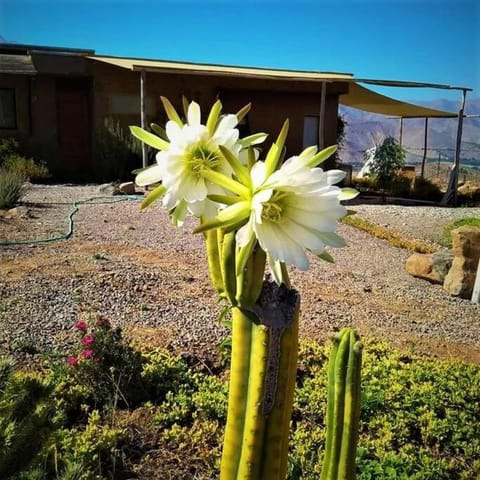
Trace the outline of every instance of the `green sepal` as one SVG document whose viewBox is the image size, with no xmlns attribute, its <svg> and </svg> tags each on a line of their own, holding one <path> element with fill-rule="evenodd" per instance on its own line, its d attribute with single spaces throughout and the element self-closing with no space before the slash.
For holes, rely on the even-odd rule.
<svg viewBox="0 0 480 480">
<path fill-rule="evenodd" d="M 333 145 L 322 150 L 315 155 L 309 160 L 305 166 L 312 168 L 316 167 L 322 163 L 330 157 L 336 151 L 338 147 L 337 145 Z"/>
<path fill-rule="evenodd" d="M 253 234 L 252 237 L 248 243 L 242 247 L 238 247 L 237 251 L 236 260 L 236 271 L 238 276 L 244 270 L 248 260 L 252 253 L 256 242 L 256 238 Z"/>
<path fill-rule="evenodd" d="M 161 198 L 165 193 L 167 189 L 162 185 L 159 185 L 150 192 L 148 194 L 144 199 L 141 204 L 141 208 L 142 210 L 146 208 L 152 203 Z"/>
<path fill-rule="evenodd" d="M 213 183 L 231 191 L 244 198 L 249 198 L 250 194 L 250 190 L 245 186 L 231 178 L 221 173 L 212 170 L 206 169 L 201 171 L 201 175 L 208 180 Z"/>
<path fill-rule="evenodd" d="M 184 118 L 186 119 L 188 118 L 188 114 L 189 102 L 186 96 L 184 95 L 182 95 L 182 105 L 184 114 Z"/>
<path fill-rule="evenodd" d="M 221 111 L 222 109 L 222 105 L 220 101 L 221 100 L 217 100 L 212 107 L 209 114 L 207 121 L 206 126 L 210 135 L 211 135 L 212 137 L 216 130 L 220 116 Z"/>
<path fill-rule="evenodd" d="M 243 107 L 236 113 L 236 116 L 237 118 L 239 124 L 243 118 L 247 115 L 251 108 L 251 103 L 249 103 Z"/>
<path fill-rule="evenodd" d="M 253 134 L 238 140 L 237 144 L 238 143 L 244 148 L 250 147 L 250 146 L 259 144 L 264 142 L 268 136 L 268 134 L 260 132 L 260 133 Z"/>
<path fill-rule="evenodd" d="M 150 125 L 151 130 L 158 136 L 166 141 L 168 141 L 168 137 L 164 128 L 157 124 L 152 122 Z"/>
<path fill-rule="evenodd" d="M 247 169 L 233 153 L 228 149 L 222 145 L 219 145 L 219 149 L 222 155 L 229 164 L 237 178 L 239 179 L 242 184 L 250 188 L 251 188 L 251 179 L 249 173 Z"/>
<path fill-rule="evenodd" d="M 350 200 L 358 196 L 359 192 L 356 189 L 352 188 L 342 188 L 339 196 L 339 200 L 342 201 L 346 200 Z"/>
<path fill-rule="evenodd" d="M 226 205 L 232 205 L 242 200 L 240 197 L 236 196 L 232 196 L 216 194 L 210 194 L 206 197 L 210 200 L 214 202 L 219 203 Z"/>
<path fill-rule="evenodd" d="M 161 100 L 166 113 L 169 120 L 173 121 L 179 125 L 181 127 L 184 125 L 180 117 L 168 98 L 161 96 Z"/>
<path fill-rule="evenodd" d="M 131 134 L 143 142 L 152 147 L 159 150 L 166 150 L 169 148 L 170 144 L 166 141 L 154 134 L 145 130 L 140 127 L 136 126 L 129 126 Z"/>
<path fill-rule="evenodd" d="M 334 264 L 335 262 L 334 258 L 327 252 L 325 251 L 318 255 L 317 256 L 318 259 Z"/>
<path fill-rule="evenodd" d="M 250 213 L 250 204 L 246 201 L 241 201 L 220 211 L 218 215 L 213 219 L 206 221 L 194 229 L 193 233 L 199 233 L 218 227 L 226 228 L 232 225 L 242 224 L 248 217 Z"/>
</svg>

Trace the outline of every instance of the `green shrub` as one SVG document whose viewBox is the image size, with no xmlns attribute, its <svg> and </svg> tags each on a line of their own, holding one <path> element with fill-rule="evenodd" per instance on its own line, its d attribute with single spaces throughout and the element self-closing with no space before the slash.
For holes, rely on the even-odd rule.
<svg viewBox="0 0 480 480">
<path fill-rule="evenodd" d="M 387 137 L 384 141 L 381 146 L 377 147 L 371 167 L 371 176 L 376 179 L 380 188 L 391 189 L 392 184 L 398 176 L 401 168 L 404 166 L 406 153 L 402 146 L 392 137 Z"/>
<path fill-rule="evenodd" d="M 3 168 L 12 171 L 16 172 L 24 178 L 24 180 L 33 181 L 46 178 L 50 175 L 45 165 L 40 163 L 36 163 L 33 159 L 23 157 L 17 154 L 12 154 L 6 158 L 3 164 Z"/>
<path fill-rule="evenodd" d="M 414 187 L 411 194 L 413 198 L 432 201 L 439 201 L 442 199 L 443 193 L 437 184 L 425 178 L 417 177 L 415 181 Z"/>
<path fill-rule="evenodd" d="M 25 192 L 24 181 L 24 177 L 19 172 L 10 170 L 0 166 L 0 208 L 9 208 L 14 206 L 20 199 Z"/>
<path fill-rule="evenodd" d="M 449 247 L 453 246 L 452 245 L 451 231 L 455 229 L 464 226 L 468 226 L 473 227 L 480 228 L 480 218 L 476 217 L 468 217 L 464 218 L 450 222 L 444 226 L 442 231 L 438 238 L 434 239 L 439 243 L 444 246 Z"/>
<path fill-rule="evenodd" d="M 131 171 L 141 166 L 141 155 L 142 149 L 141 142 L 134 137 L 129 132 L 125 133 L 119 122 L 107 116 L 104 121 L 104 125 L 97 131 L 95 141 L 96 161 L 95 168 L 97 177 L 106 181 L 128 179 L 130 178 Z"/>
<path fill-rule="evenodd" d="M 0 479 L 17 480 L 19 472 L 26 470 L 35 463 L 40 453 L 45 451 L 48 441 L 56 427 L 54 416 L 54 407 L 50 400 L 50 388 L 43 379 L 33 374 L 21 374 L 13 373 L 10 365 L 2 360 L 0 367 L 1 374 L 0 397 Z"/>
<path fill-rule="evenodd" d="M 19 150 L 19 143 L 15 138 L 11 137 L 7 137 L 5 138 L 0 138 L 0 166 L 2 166 L 5 160 L 12 155 L 18 154 Z"/>
</svg>

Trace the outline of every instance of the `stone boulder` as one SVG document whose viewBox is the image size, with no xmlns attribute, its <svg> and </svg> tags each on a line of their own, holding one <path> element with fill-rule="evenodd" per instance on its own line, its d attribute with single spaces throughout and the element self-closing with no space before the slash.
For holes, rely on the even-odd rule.
<svg viewBox="0 0 480 480">
<path fill-rule="evenodd" d="M 443 284 L 445 278 L 451 267 L 453 260 L 453 253 L 450 251 L 443 251 L 430 254 L 415 253 L 407 259 L 406 266 L 407 273 L 415 277 L 423 279 L 435 284 Z"/>
<path fill-rule="evenodd" d="M 445 279 L 443 287 L 445 291 L 454 296 L 458 296 L 462 298 L 470 299 L 472 294 L 480 255 L 480 228 L 470 227 L 461 227 L 452 231 L 452 247 L 454 258 L 452 266 Z"/>
<path fill-rule="evenodd" d="M 135 186 L 134 182 L 124 182 L 119 185 L 118 189 L 120 194 L 129 195 L 134 195 L 135 193 Z"/>
</svg>

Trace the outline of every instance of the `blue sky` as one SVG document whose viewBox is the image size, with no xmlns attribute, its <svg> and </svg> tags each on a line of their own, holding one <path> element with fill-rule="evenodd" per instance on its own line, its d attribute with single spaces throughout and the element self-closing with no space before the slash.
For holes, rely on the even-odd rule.
<svg viewBox="0 0 480 480">
<path fill-rule="evenodd" d="M 289 0 L 205 0 L 0 0 L 0 34 L 5 40 L 21 43 L 93 49 L 99 54 L 223 64 L 355 73 L 356 77 L 421 81 L 475 88 L 472 97 L 480 97 L 480 2 L 476 0 Z M 389 89 L 380 91 L 397 98 L 423 100 L 438 98 L 459 99 L 460 93 L 426 89 Z"/>
</svg>

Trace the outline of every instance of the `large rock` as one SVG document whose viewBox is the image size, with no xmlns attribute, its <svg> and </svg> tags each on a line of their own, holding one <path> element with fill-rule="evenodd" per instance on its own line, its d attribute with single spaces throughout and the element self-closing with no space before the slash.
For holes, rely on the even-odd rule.
<svg viewBox="0 0 480 480">
<path fill-rule="evenodd" d="M 454 257 L 451 269 L 445 278 L 444 285 L 444 290 L 454 296 L 470 299 L 472 294 L 478 264 L 480 257 L 480 229 L 473 227 L 461 227 L 452 231 L 452 246 Z"/>
<path fill-rule="evenodd" d="M 453 253 L 450 251 L 443 251 L 430 254 L 415 253 L 407 259 L 406 266 L 406 270 L 411 275 L 432 282 L 432 283 L 443 284 L 445 277 L 450 269 L 453 261 Z"/>
<path fill-rule="evenodd" d="M 119 185 L 118 189 L 120 193 L 120 194 L 129 195 L 134 195 L 135 193 L 135 186 L 134 182 L 124 182 Z"/>
</svg>

